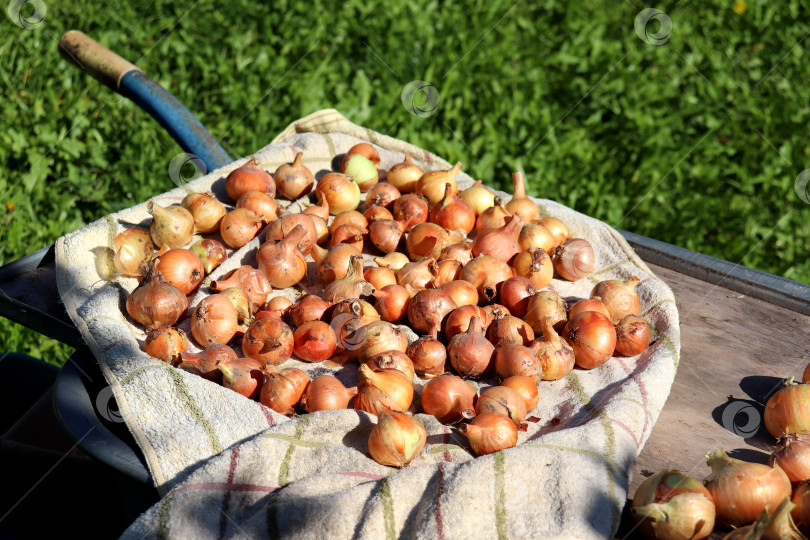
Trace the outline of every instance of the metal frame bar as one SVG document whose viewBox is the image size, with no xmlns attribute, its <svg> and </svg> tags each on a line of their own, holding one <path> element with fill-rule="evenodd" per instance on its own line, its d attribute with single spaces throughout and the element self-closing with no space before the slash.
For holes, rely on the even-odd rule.
<svg viewBox="0 0 810 540">
<path fill-rule="evenodd" d="M 806 315 L 810 315 L 810 285 L 788 279 L 711 256 L 626 231 L 619 230 L 642 260 L 671 269 L 714 285 L 721 286 L 748 296 Z"/>
</svg>

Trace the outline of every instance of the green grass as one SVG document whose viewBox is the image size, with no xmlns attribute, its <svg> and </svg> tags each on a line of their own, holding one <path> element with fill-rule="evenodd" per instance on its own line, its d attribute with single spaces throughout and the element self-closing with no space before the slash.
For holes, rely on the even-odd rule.
<svg viewBox="0 0 810 540">
<path fill-rule="evenodd" d="M 632 23 L 644 5 L 626 1 L 496 3 L 480 1 L 452 9 L 434 0 L 390 3 L 349 0 L 342 2 L 201 2 L 133 1 L 102 8 L 83 3 L 46 1 L 45 22 L 33 29 L 22 29 L 4 18 L 0 43 L 0 264 L 15 260 L 100 217 L 172 188 L 166 166 L 180 149 L 144 112 L 58 57 L 56 44 L 64 30 L 79 28 L 133 62 L 184 101 L 234 157 L 247 155 L 266 144 L 290 121 L 321 108 L 335 107 L 355 122 L 418 144 L 453 161 L 462 160 L 466 171 L 496 187 L 507 188 L 512 169 L 525 169 L 531 194 L 555 199 L 615 226 L 797 280 L 810 282 L 808 210 L 793 188 L 798 173 L 809 166 L 810 70 L 805 57 L 808 13 L 802 2 L 750 1 L 742 14 L 735 13 L 732 2 L 666 2 L 657 6 L 672 19 L 670 41 L 657 47 L 638 38 Z M 0 350 L 17 350 L 62 363 L 70 350 L 5 320 L 0 320 Z M 402 86 L 417 78 L 432 83 L 441 95 L 437 113 L 427 118 L 412 116 L 401 104 Z"/>
</svg>

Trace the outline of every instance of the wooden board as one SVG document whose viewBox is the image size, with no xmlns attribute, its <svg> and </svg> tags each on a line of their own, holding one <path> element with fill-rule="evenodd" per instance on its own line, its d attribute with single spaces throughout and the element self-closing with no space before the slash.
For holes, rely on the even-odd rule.
<svg viewBox="0 0 810 540">
<path fill-rule="evenodd" d="M 701 481 L 710 473 L 704 454 L 723 447 L 732 457 L 765 463 L 775 442 L 761 422 L 761 415 L 768 397 L 781 386 L 785 378 L 794 376 L 799 380 L 810 359 L 807 342 L 810 331 L 810 316 L 800 314 L 652 264 L 651 269 L 673 289 L 680 316 L 682 349 L 679 367 L 670 395 L 635 466 L 629 492 L 631 499 L 641 481 L 662 469 L 679 469 Z M 625 517 L 616 538 L 638 538 L 635 533 L 628 535 L 633 524 Z M 724 534 L 715 534 L 711 538 L 722 538 Z"/>
</svg>

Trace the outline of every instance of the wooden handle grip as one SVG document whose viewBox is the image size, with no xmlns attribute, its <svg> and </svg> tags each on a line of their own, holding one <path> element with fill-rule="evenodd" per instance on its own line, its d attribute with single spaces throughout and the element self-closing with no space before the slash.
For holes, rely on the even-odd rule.
<svg viewBox="0 0 810 540">
<path fill-rule="evenodd" d="M 138 69 L 135 65 L 111 51 L 79 30 L 72 30 L 65 33 L 60 40 L 59 49 L 62 56 L 103 83 L 118 91 L 121 77 L 127 72 Z"/>
</svg>

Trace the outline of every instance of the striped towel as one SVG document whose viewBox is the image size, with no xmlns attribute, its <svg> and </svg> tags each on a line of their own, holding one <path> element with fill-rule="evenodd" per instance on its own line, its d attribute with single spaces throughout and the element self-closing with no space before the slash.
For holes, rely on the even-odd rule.
<svg viewBox="0 0 810 540">
<path fill-rule="evenodd" d="M 150 219 L 144 203 L 108 216 L 57 241 L 57 269 L 60 294 L 69 313 L 95 355 L 117 401 L 121 415 L 143 453 L 162 499 L 131 525 L 123 538 L 165 537 L 210 538 L 232 537 L 373 538 L 413 537 L 460 538 L 518 537 L 569 538 L 610 537 L 617 529 L 633 466 L 665 402 L 677 369 L 680 349 L 678 315 L 671 290 L 651 272 L 613 228 L 554 202 L 537 199 L 544 212 L 566 221 L 574 236 L 586 238 L 596 247 L 596 272 L 575 283 L 554 280 L 549 288 L 565 298 L 587 297 L 597 281 L 639 276 L 642 313 L 654 330 L 654 344 L 638 358 L 614 358 L 593 371 L 576 370 L 563 380 L 540 383 L 540 404 L 531 414 L 541 419 L 520 435 L 517 447 L 475 459 L 464 436 L 424 414 L 418 414 L 429 434 L 423 453 L 402 471 L 375 463 L 367 452 L 367 438 L 377 418 L 355 410 L 327 411 L 288 419 L 231 391 L 153 359 L 141 351 L 145 333 L 122 312 L 124 298 L 137 286 L 136 280 L 117 276 L 112 263 L 112 239 L 127 226 L 146 226 Z M 332 169 L 332 159 L 362 140 L 376 144 L 385 170 L 408 154 L 426 170 L 449 168 L 449 163 L 426 151 L 348 122 L 336 110 L 324 110 L 293 123 L 255 157 L 270 171 L 303 150 L 305 164 L 316 173 Z M 179 203 L 188 191 L 212 190 L 224 199 L 224 176 L 247 160 L 242 159 L 152 199 L 162 205 Z M 200 300 L 212 292 L 206 284 L 254 257 L 259 239 L 234 252 L 190 298 L 189 313 Z M 348 386 L 357 384 L 356 370 L 328 363 L 306 364 L 293 359 L 286 364 L 304 369 L 313 377 L 332 372 Z M 415 411 L 424 381 L 415 378 Z M 319 284 L 309 279 L 299 287 L 315 291 Z M 297 289 L 276 292 L 294 299 Z M 461 173 L 460 189 L 473 181 Z M 296 201 L 289 210 L 300 211 L 303 201 Z M 496 381 L 479 381 L 482 388 Z M 188 331 L 188 320 L 179 326 Z"/>
</svg>

